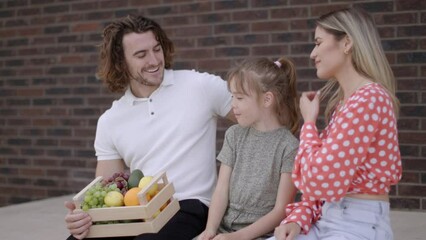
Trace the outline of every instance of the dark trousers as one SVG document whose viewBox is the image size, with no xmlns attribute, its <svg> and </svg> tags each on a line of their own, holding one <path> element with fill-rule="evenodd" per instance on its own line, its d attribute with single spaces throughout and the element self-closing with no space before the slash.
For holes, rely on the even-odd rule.
<svg viewBox="0 0 426 240">
<path fill-rule="evenodd" d="M 170 220 L 158 233 L 152 234 L 153 233 L 138 235 L 140 236 L 124 237 L 98 238 L 86 238 L 89 240 L 172 240 L 191 240 L 202 232 L 205 228 L 207 222 L 208 212 L 208 207 L 198 200 L 194 199 L 186 200 L 179 201 L 180 209 Z M 69 240 L 76 240 L 72 235 L 66 239 Z"/>
</svg>

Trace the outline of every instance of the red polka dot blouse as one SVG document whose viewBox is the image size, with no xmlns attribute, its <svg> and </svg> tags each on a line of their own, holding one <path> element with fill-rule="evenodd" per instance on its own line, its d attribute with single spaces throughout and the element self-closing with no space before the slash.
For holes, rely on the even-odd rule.
<svg viewBox="0 0 426 240">
<path fill-rule="evenodd" d="M 287 217 L 282 223 L 297 222 L 302 228 L 302 232 L 307 232 L 312 224 L 320 218 L 321 205 L 323 201 L 331 202 L 338 201 L 347 194 L 355 193 L 376 194 L 384 194 L 390 192 L 390 186 L 395 184 L 400 180 L 402 171 L 400 152 L 398 142 L 396 118 L 394 113 L 392 100 L 385 89 L 377 83 L 371 83 L 360 88 L 342 105 L 337 106 L 327 127 L 319 134 L 314 122 L 305 122 L 301 130 L 299 150 L 295 160 L 295 165 L 292 175 L 293 180 L 297 188 L 303 193 L 302 201 L 288 205 L 286 211 Z"/>
</svg>

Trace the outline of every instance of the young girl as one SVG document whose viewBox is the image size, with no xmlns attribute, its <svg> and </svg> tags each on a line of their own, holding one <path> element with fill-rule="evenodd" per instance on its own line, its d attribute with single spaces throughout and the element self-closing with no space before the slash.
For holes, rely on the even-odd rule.
<svg viewBox="0 0 426 240">
<path fill-rule="evenodd" d="M 275 237 L 280 240 L 303 239 L 359 239 L 392 240 L 393 236 L 389 220 L 389 191 L 401 178 L 401 161 L 398 140 L 396 115 L 399 103 L 395 96 L 395 81 L 390 67 L 384 53 L 372 18 L 364 11 L 352 8 L 329 13 L 319 18 L 315 32 L 315 47 L 310 55 L 317 69 L 317 76 L 321 79 L 329 79 L 321 95 L 326 95 L 332 89 L 337 89 L 331 96 L 327 104 L 326 115 L 330 120 L 324 131 L 319 135 L 315 124 L 319 110 L 320 92 L 311 92 L 303 93 L 300 102 L 300 108 L 304 123 L 300 135 L 300 146 L 296 159 L 292 177 L 297 188 L 303 193 L 302 202 L 291 204 L 287 207 L 287 217 L 275 232 Z M 300 232 L 309 234 L 296 237 Z"/>
<path fill-rule="evenodd" d="M 221 163 L 218 180 L 211 204 L 206 229 L 198 239 L 205 240 L 234 239 L 243 240 L 271 236 L 275 226 L 279 224 L 287 204 L 294 201 L 296 190 L 291 180 L 291 172 L 299 141 L 293 135 L 299 128 L 298 100 L 296 89 L 296 78 L 294 66 L 289 60 L 282 58 L 275 62 L 263 58 L 254 60 L 246 60 L 239 66 L 231 70 L 228 75 L 228 86 L 233 97 L 232 106 L 238 125 L 231 126 L 226 132 L 223 147 L 217 158 Z"/>
</svg>

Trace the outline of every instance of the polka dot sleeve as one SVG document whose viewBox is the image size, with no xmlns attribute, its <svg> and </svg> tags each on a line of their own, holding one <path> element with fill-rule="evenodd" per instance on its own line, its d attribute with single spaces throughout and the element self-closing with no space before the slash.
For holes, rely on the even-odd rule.
<svg viewBox="0 0 426 240">
<path fill-rule="evenodd" d="M 293 222 L 297 223 L 301 227 L 301 231 L 303 234 L 307 234 L 311 227 L 313 223 L 315 223 L 320 217 L 322 202 L 318 201 L 308 201 L 302 197 L 302 201 L 294 203 L 287 205 L 286 209 L 286 213 L 287 217 L 283 220 L 281 224 Z"/>
<path fill-rule="evenodd" d="M 305 123 L 301 132 L 301 141 L 293 176 L 296 187 L 301 190 L 307 200 L 313 201 L 317 200 L 326 201 L 338 201 L 348 193 L 383 194 L 389 192 L 391 184 L 396 184 L 401 176 L 401 162 L 397 137 L 396 122 L 391 99 L 385 91 L 375 84 L 359 90 L 348 99 L 347 103 L 335 112 L 329 124 L 322 135 L 318 136 L 316 126 L 311 122 Z"/>
</svg>

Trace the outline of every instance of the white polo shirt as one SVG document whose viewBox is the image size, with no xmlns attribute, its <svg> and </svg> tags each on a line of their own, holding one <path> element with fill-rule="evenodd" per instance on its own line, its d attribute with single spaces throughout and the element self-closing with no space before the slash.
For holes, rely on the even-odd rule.
<svg viewBox="0 0 426 240">
<path fill-rule="evenodd" d="M 129 89 L 125 93 L 119 100 L 113 102 L 112 107 L 99 118 L 96 134 L 95 145 L 96 155 L 99 161 L 122 159 L 131 170 L 136 169 L 142 170 L 145 175 L 154 175 L 161 171 L 166 171 L 169 181 L 173 182 L 176 192 L 174 196 L 179 200 L 188 199 L 199 199 L 208 205 L 216 182 L 216 165 L 215 160 L 217 119 L 218 115 L 224 117 L 231 110 L 231 96 L 224 80 L 214 75 L 187 70 L 165 70 L 164 79 L 160 87 L 148 98 L 136 98 Z"/>
</svg>

